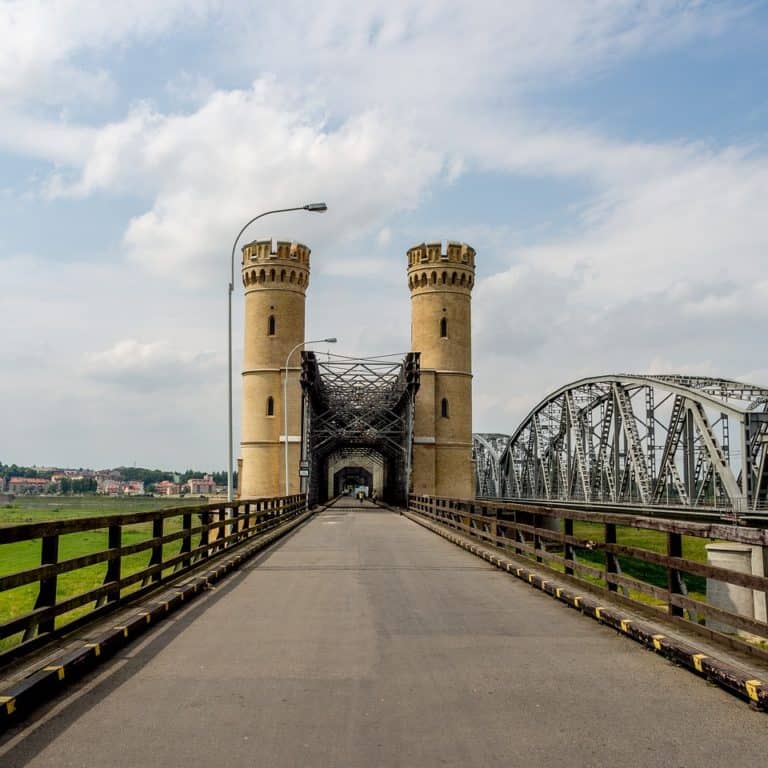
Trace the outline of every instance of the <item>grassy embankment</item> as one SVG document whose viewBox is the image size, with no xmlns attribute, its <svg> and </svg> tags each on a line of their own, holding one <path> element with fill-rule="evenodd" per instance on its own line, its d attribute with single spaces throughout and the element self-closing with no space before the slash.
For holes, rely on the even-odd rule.
<svg viewBox="0 0 768 768">
<path fill-rule="evenodd" d="M 617 544 L 648 550 L 666 555 L 667 538 L 665 533 L 620 526 L 617 526 Z M 619 564 L 622 574 L 658 587 L 667 589 L 667 574 L 664 567 L 619 555 Z M 702 563 L 707 563 L 707 555 L 705 547 L 711 541 L 699 537 L 683 536 L 683 558 Z M 599 524 L 574 522 L 574 535 L 579 538 L 600 542 L 604 542 L 604 527 Z M 685 581 L 690 597 L 701 600 L 706 600 L 706 579 L 696 575 L 685 574 Z M 586 564 L 601 568 L 605 568 L 605 554 L 599 551 L 589 550 L 578 550 L 578 559 Z M 630 589 L 630 597 L 643 603 L 664 607 L 664 603 L 644 593 Z M 605 585 L 605 581 L 581 577 L 591 581 Z"/>
<path fill-rule="evenodd" d="M 204 499 L 195 498 L 179 499 L 86 497 L 19 497 L 9 506 L 0 506 L 0 526 L 114 514 L 130 514 L 165 508 L 205 503 Z M 0 545 L 0 576 L 40 566 L 41 539 Z M 93 531 L 62 535 L 59 544 L 59 559 L 63 560 L 98 552 L 107 548 L 107 528 Z M 57 597 L 61 599 L 85 592 L 101 584 L 106 572 L 106 562 L 60 575 L 57 584 Z M 0 623 L 31 610 L 37 597 L 38 584 L 34 583 L 0 593 Z M 123 527 L 122 545 L 134 544 L 151 538 L 152 530 L 151 522 Z M 122 575 L 127 576 L 147 566 L 151 552 L 147 550 L 123 559 Z M 64 624 L 92 610 L 93 602 L 63 615 L 58 621 Z M 181 518 L 169 518 L 165 524 L 165 533 L 171 533 L 181 528 Z M 178 541 L 163 546 L 165 558 L 178 553 L 182 542 Z M 0 652 L 20 641 L 20 634 L 0 641 Z"/>
</svg>

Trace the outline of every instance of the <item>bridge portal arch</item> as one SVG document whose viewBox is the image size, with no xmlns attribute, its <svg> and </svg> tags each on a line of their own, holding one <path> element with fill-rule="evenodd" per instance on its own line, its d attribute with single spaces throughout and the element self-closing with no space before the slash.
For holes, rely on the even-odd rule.
<svg viewBox="0 0 768 768">
<path fill-rule="evenodd" d="M 375 449 L 357 448 L 340 448 L 326 458 L 326 495 L 330 497 L 338 495 L 344 491 L 345 486 L 352 485 L 365 485 L 369 487 L 369 493 L 374 494 L 381 499 L 384 495 L 387 464 L 385 457 Z"/>
</svg>

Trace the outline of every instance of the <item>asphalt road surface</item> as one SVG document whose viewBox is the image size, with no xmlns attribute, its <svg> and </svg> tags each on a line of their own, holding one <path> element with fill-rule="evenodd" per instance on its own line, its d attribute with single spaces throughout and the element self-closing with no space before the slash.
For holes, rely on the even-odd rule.
<svg viewBox="0 0 768 768">
<path fill-rule="evenodd" d="M 564 767 L 589 766 L 763 766 L 768 758 L 768 718 L 731 696 L 509 576 L 397 514 L 370 508 L 330 508 L 130 647 L 0 746 L 1 767 L 213 767 L 499 766 Z"/>
</svg>

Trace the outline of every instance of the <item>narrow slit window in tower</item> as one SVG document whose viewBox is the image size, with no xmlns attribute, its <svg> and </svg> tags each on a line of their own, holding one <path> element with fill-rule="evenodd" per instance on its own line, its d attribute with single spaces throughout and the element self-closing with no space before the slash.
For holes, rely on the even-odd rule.
<svg viewBox="0 0 768 768">
<path fill-rule="evenodd" d="M 266 411 L 266 416 L 274 416 L 274 399 L 271 395 L 267 398 Z"/>
<path fill-rule="evenodd" d="M 449 407 L 447 398 L 443 398 L 441 401 L 441 418 L 449 418 Z"/>
<path fill-rule="evenodd" d="M 276 323 L 274 315 L 270 315 L 268 319 L 268 335 L 273 337 L 276 333 Z"/>
<path fill-rule="evenodd" d="M 443 317 L 440 321 L 440 338 L 447 338 L 448 334 L 447 333 L 447 318 Z"/>
</svg>

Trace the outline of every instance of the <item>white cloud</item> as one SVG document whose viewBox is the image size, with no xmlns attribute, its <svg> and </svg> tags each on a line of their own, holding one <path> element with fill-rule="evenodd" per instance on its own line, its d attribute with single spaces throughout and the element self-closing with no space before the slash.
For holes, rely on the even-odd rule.
<svg viewBox="0 0 768 768">
<path fill-rule="evenodd" d="M 163 115 L 141 104 L 123 121 L 103 127 L 92 142 L 91 150 L 76 179 L 68 184 L 62 174 L 51 187 L 54 194 L 81 197 L 102 190 L 142 191 L 154 201 L 150 210 L 130 221 L 123 239 L 130 258 L 159 275 L 207 279 L 213 269 L 218 269 L 227 244 L 242 223 L 256 212 L 322 198 L 329 202 L 330 212 L 323 216 L 295 216 L 288 222 L 272 218 L 268 224 L 271 231 L 311 232 L 313 244 L 353 237 L 393 211 L 414 206 L 442 168 L 441 156 L 382 113 L 366 112 L 332 127 L 271 80 L 261 80 L 248 91 L 215 92 L 198 110 L 186 115 Z"/>
<path fill-rule="evenodd" d="M 377 235 L 377 244 L 382 248 L 386 248 L 390 244 L 392 237 L 392 233 L 390 227 L 384 227 L 380 229 Z"/>
<path fill-rule="evenodd" d="M 53 3 L 42 0 L 6 0 L 0 7 L 0 97 L 5 104 L 14 101 L 24 103 L 47 102 L 58 104 L 109 97 L 115 88 L 110 75 L 99 66 L 89 70 L 75 63 L 78 54 L 84 51 L 107 53 L 111 50 L 139 40 L 146 41 L 178 25 L 203 20 L 214 3 L 204 0 L 133 0 L 129 3 L 104 2 L 100 0 L 57 0 Z"/>
<path fill-rule="evenodd" d="M 65 0 L 53 5 L 26 0 L 0 6 L 0 146 L 52 164 L 44 190 L 52 202 L 119 194 L 144 200 L 144 210 L 124 226 L 120 261 L 55 269 L 45 261 L 13 262 L 0 311 L 26 320 L 8 356 L 28 360 L 0 386 L 60 408 L 39 408 L 40 429 L 66 412 L 89 412 L 88 444 L 107 452 L 115 430 L 135 428 L 125 442 L 138 454 L 160 422 L 186 436 L 183 413 L 188 413 L 196 443 L 219 444 L 223 438 L 202 414 L 223 397 L 214 356 L 194 351 L 222 347 L 223 293 L 231 240 L 241 223 L 260 210 L 325 198 L 330 211 L 322 216 L 291 214 L 260 222 L 245 237 L 296 237 L 312 246 L 314 275 L 309 299 L 312 328 L 342 337 L 346 352 L 392 352 L 407 347 L 408 306 L 402 254 L 385 255 L 393 240 L 390 215 L 414 210 L 442 184 L 459 183 L 466 171 L 489 170 L 511 176 L 581 180 L 592 192 L 581 201 L 580 227 L 572 234 L 505 249 L 506 229 L 493 254 L 479 253 L 479 261 L 511 264 L 509 270 L 480 281 L 475 296 L 476 427 L 509 429 L 543 394 L 570 379 L 604 370 L 682 367 L 735 375 L 751 368 L 756 333 L 743 333 L 744 319 L 765 317 L 766 282 L 759 280 L 768 238 L 762 202 L 768 191 L 768 161 L 763 147 L 711 148 L 703 136 L 677 142 L 630 142 L 552 118 L 544 122 L 525 105 L 531 92 L 611 68 L 617 61 L 719 34 L 746 5 L 678 0 L 488 0 L 482 3 L 329 0 L 315 7 L 289 0 L 279 5 L 178 0 L 114 5 L 88 0 Z M 111 98 L 120 87 L 109 54 L 171 34 L 180 20 L 219 36 L 212 72 L 166 73 L 172 107 L 137 101 L 121 117 L 84 124 L 36 112 L 35 105 Z M 41 385 L 33 364 L 59 369 L 55 396 Z M 232 46 L 233 29 L 258 29 L 257 43 Z M 32 453 L 33 442 L 20 424 L 10 436 Z"/>
<path fill-rule="evenodd" d="M 482 429 L 498 429 L 498 409 L 508 413 L 509 429 L 550 389 L 585 375 L 634 371 L 701 373 L 756 380 L 749 369 L 760 343 L 759 324 L 768 318 L 766 283 L 762 276 L 768 244 L 768 223 L 760 203 L 768 194 L 768 154 L 749 147 L 733 147 L 718 151 L 694 144 L 626 149 L 624 161 L 616 167 L 612 148 L 604 157 L 598 140 L 591 149 L 582 143 L 582 161 L 593 165 L 598 182 L 596 202 L 588 208 L 580 231 L 510 253 L 513 267 L 480 281 L 475 294 L 476 386 L 484 392 L 475 409 L 476 425 Z M 569 150 L 566 136 L 559 151 Z"/>
<path fill-rule="evenodd" d="M 158 341 L 142 343 L 134 339 L 122 339 L 107 349 L 88 356 L 85 369 L 90 377 L 116 385 L 121 389 L 141 394 L 163 388 L 177 388 L 183 382 L 185 386 L 198 386 L 202 377 L 214 372 L 217 360 L 213 352 L 198 352 L 188 348 L 179 349 L 165 341 Z"/>
</svg>

